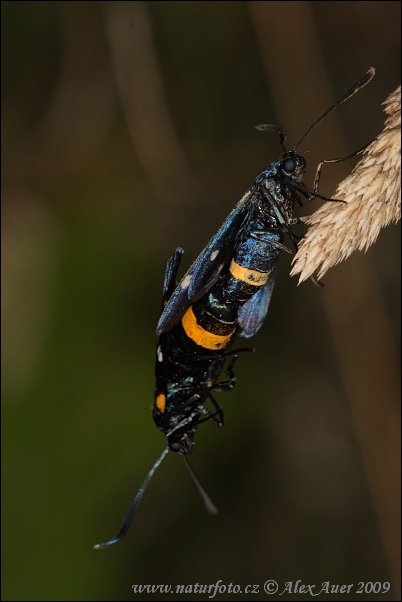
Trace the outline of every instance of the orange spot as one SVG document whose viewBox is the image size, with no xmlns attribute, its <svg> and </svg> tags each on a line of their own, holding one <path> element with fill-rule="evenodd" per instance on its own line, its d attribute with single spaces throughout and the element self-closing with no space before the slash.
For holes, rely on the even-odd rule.
<svg viewBox="0 0 402 602">
<path fill-rule="evenodd" d="M 155 403 L 156 407 L 160 410 L 160 412 L 164 413 L 166 406 L 166 395 L 163 393 L 159 393 L 156 397 Z"/>
</svg>

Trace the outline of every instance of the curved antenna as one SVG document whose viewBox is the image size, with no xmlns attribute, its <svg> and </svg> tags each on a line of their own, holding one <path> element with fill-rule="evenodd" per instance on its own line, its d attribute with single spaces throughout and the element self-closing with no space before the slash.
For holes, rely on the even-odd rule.
<svg viewBox="0 0 402 602">
<path fill-rule="evenodd" d="M 189 463 L 186 455 L 183 455 L 184 461 L 186 466 L 189 471 L 196 486 L 204 502 L 205 506 L 207 510 L 210 514 L 217 514 L 218 510 L 209 497 L 207 493 L 201 484 L 194 470 Z"/>
<path fill-rule="evenodd" d="M 261 125 L 255 126 L 256 129 L 260 131 L 266 131 L 275 133 L 279 133 L 280 137 L 280 142 L 283 149 L 286 154 L 288 152 L 287 148 L 285 144 L 287 136 L 287 134 L 286 129 L 281 126 L 269 124 L 263 124 Z"/>
<path fill-rule="evenodd" d="M 166 447 L 159 459 L 155 463 L 151 470 L 150 470 L 141 486 L 129 511 L 127 515 L 117 536 L 109 541 L 105 543 L 98 544 L 93 547 L 96 549 L 101 549 L 109 547 L 119 542 L 127 533 L 129 529 L 138 505 L 149 482 L 153 475 L 155 471 L 159 466 L 162 462 L 169 451 L 169 447 Z"/>
<path fill-rule="evenodd" d="M 366 74 L 355 83 L 353 84 L 351 88 L 326 111 L 313 123 L 303 135 L 296 145 L 293 150 L 296 151 L 297 149 L 307 136 L 327 115 L 341 104 L 352 96 L 362 88 L 368 83 L 369 83 L 374 76 L 376 70 L 372 67 L 370 67 Z"/>
</svg>

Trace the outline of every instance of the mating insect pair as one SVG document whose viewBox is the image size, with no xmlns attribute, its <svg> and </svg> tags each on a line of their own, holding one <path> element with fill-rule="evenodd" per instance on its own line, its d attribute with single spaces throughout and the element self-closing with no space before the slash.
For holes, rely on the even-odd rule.
<svg viewBox="0 0 402 602">
<path fill-rule="evenodd" d="M 297 243 L 291 227 L 301 221 L 292 217 L 295 203 L 302 205 L 300 193 L 308 199 L 318 198 L 331 201 L 317 193 L 323 160 L 318 167 L 312 192 L 302 184 L 307 162 L 296 151 L 309 133 L 330 112 L 369 82 L 374 75 L 373 67 L 309 127 L 292 150 L 285 148 L 286 132 L 283 127 L 268 125 L 257 128 L 278 133 L 284 154 L 260 174 L 176 287 L 176 277 L 183 251 L 178 248 L 167 264 L 163 292 L 163 309 L 157 328 L 158 340 L 156 366 L 156 387 L 153 414 L 155 423 L 165 436 L 167 447 L 148 474 L 137 495 L 117 537 L 95 548 L 108 547 L 120 541 L 127 533 L 138 504 L 150 479 L 169 451 L 181 453 L 210 513 L 217 510 L 200 484 L 187 459 L 187 454 L 192 451 L 196 431 L 200 423 L 210 420 L 221 426 L 223 422 L 223 412 L 212 395 L 217 392 L 230 391 L 235 383 L 233 368 L 240 349 L 232 351 L 231 346 L 238 337 L 251 337 L 258 331 L 265 318 L 272 293 L 280 252 L 290 250 L 282 243 L 287 233 L 296 248 Z M 229 362 L 224 380 L 219 380 L 226 362 Z M 211 401 L 214 408 L 212 412 L 205 407 L 207 400 Z M 347 157 L 327 162 L 342 161 L 358 153 L 361 149 Z"/>
</svg>

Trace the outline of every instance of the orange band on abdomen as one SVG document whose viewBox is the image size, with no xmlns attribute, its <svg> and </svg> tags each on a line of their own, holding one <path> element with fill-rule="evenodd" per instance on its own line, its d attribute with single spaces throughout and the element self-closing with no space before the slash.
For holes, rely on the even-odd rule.
<svg viewBox="0 0 402 602">
<path fill-rule="evenodd" d="M 192 306 L 190 306 L 182 318 L 182 325 L 187 336 L 198 345 L 207 349 L 214 350 L 218 350 L 224 348 L 229 341 L 235 330 L 235 327 L 228 335 L 218 335 L 210 333 L 198 324 L 192 308 Z"/>
<path fill-rule="evenodd" d="M 256 286 L 262 286 L 266 281 L 270 273 L 264 273 L 244 267 L 237 263 L 232 259 L 230 267 L 230 272 L 234 278 L 243 282 Z"/>
</svg>

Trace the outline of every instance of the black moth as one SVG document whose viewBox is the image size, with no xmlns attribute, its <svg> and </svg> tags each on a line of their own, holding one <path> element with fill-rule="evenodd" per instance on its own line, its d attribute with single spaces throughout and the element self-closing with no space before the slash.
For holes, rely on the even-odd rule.
<svg viewBox="0 0 402 602">
<path fill-rule="evenodd" d="M 108 542 L 94 546 L 98 549 L 112 546 L 126 535 L 139 502 L 150 479 L 169 451 L 181 453 L 210 513 L 217 512 L 188 462 L 186 455 L 192 451 L 195 434 L 199 424 L 209 420 L 221 426 L 223 422 L 223 412 L 212 393 L 232 390 L 235 383 L 233 369 L 238 353 L 245 349 L 231 350 L 232 343 L 240 336 L 248 338 L 256 333 L 265 319 L 275 280 L 275 275 L 281 250 L 289 251 L 282 243 L 287 233 L 296 247 L 297 243 L 291 229 L 292 225 L 300 221 L 292 217 L 294 204 L 301 204 L 299 193 L 311 200 L 317 197 L 328 200 L 317 193 L 323 161 L 319 164 L 312 193 L 302 184 L 307 162 L 296 151 L 309 133 L 329 113 L 363 87 L 373 78 L 375 70 L 371 68 L 349 90 L 309 127 L 292 150 L 286 150 L 286 130 L 279 126 L 258 126 L 262 130 L 279 133 L 284 153 L 281 158 L 270 165 L 258 176 L 177 286 L 176 277 L 183 251 L 178 248 L 167 264 L 163 292 L 163 308 L 157 329 L 158 338 L 156 365 L 156 386 L 153 410 L 154 421 L 166 438 L 167 446 L 144 480 L 117 536 Z M 329 162 L 343 161 L 364 149 L 360 149 L 348 156 Z M 215 408 L 212 412 L 204 406 L 209 399 Z M 219 380 L 227 360 L 226 379 Z"/>
</svg>

